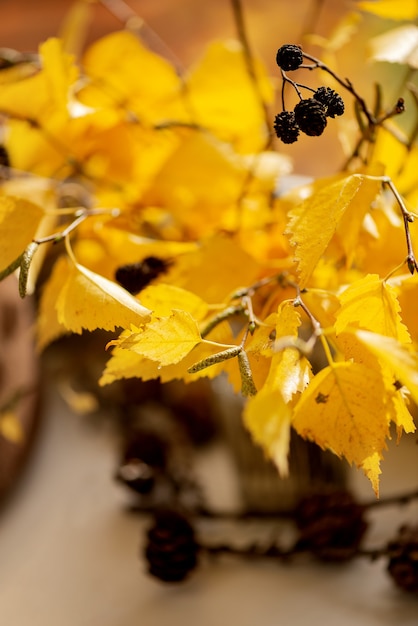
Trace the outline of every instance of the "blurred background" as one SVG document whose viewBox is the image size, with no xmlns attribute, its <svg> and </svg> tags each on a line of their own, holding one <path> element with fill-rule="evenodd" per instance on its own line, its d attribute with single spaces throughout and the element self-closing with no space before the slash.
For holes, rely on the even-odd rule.
<svg viewBox="0 0 418 626">
<path fill-rule="evenodd" d="M 106 0 L 93 3 L 92 18 L 86 33 L 86 45 L 97 38 L 122 27 L 122 22 L 116 15 L 126 13 L 127 9 L 135 12 L 145 23 L 142 32 L 155 50 L 185 69 L 194 64 L 204 52 L 205 45 L 213 39 L 237 36 L 231 1 L 226 0 L 144 0 Z M 327 41 L 341 22 L 355 7 L 355 0 L 296 0 L 245 0 L 241 0 L 249 42 L 254 53 L 262 59 L 273 76 L 279 79 L 278 69 L 275 64 L 275 53 L 282 43 L 301 43 L 305 50 L 321 58 L 323 51 L 308 35 L 314 33 Z M 43 40 L 58 33 L 74 0 L 0 0 L 0 47 L 8 47 L 24 51 L 35 51 Z M 372 97 L 375 81 L 382 82 L 385 87 L 384 92 L 389 106 L 393 105 L 397 87 L 402 81 L 402 72 L 396 67 L 381 63 L 376 65 L 367 63 L 367 38 L 387 28 L 385 21 L 366 14 L 361 17 L 360 29 L 338 53 L 338 71 L 343 78 L 348 76 L 359 92 L 367 99 Z M 305 138 L 290 146 L 280 145 L 280 150 L 293 158 L 295 172 L 310 175 L 329 175 L 342 166 L 344 160 L 337 134 L 337 124 L 320 138 Z M 318 81 L 318 74 L 308 72 L 304 79 Z M 279 102 L 272 112 L 272 117 L 282 109 Z"/>
</svg>

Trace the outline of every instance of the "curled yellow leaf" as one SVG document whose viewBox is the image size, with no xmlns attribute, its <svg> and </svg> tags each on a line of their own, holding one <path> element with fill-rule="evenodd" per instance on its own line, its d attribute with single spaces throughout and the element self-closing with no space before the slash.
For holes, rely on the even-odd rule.
<svg viewBox="0 0 418 626">
<path fill-rule="evenodd" d="M 127 328 L 132 324 L 137 324 L 145 321 L 149 318 L 151 311 L 145 307 L 127 291 L 115 283 L 99 275 L 78 263 L 70 263 L 69 272 L 65 282 L 57 296 L 56 305 L 58 320 L 67 330 L 76 333 L 80 333 L 84 330 L 93 330 L 100 328 L 107 330 L 113 330 L 117 327 Z"/>
<path fill-rule="evenodd" d="M 250 397 L 246 405 L 243 416 L 244 422 L 255 442 L 262 447 L 266 455 L 274 462 L 282 476 L 288 476 L 288 457 L 290 440 L 291 410 L 288 404 L 286 404 L 279 389 L 273 389 L 264 387 L 254 396 Z"/>
</svg>

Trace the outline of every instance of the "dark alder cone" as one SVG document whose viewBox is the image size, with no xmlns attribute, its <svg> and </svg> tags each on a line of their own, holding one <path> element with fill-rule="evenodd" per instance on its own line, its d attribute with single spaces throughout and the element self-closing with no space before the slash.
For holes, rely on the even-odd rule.
<svg viewBox="0 0 418 626">
<path fill-rule="evenodd" d="M 341 96 L 331 88 L 323 86 L 323 87 L 318 88 L 313 97 L 322 104 L 323 104 L 326 110 L 326 116 L 333 118 L 337 116 L 341 116 L 344 112 L 345 108 L 343 100 Z"/>
<path fill-rule="evenodd" d="M 118 268 L 115 273 L 115 278 L 117 282 L 132 294 L 136 294 L 149 284 L 156 278 L 167 271 L 170 265 L 169 261 L 152 256 L 150 256 L 137 263 L 124 265 Z"/>
<path fill-rule="evenodd" d="M 181 514 L 173 510 L 160 511 L 155 515 L 154 524 L 147 533 L 147 544 L 145 550 L 145 556 L 148 563 L 149 573 L 164 582 L 180 582 L 196 567 L 197 563 L 198 544 L 196 542 L 193 528 L 187 519 Z"/>
<path fill-rule="evenodd" d="M 390 559 L 387 568 L 390 575 L 398 587 L 411 593 L 418 594 L 418 526 L 413 527 L 405 526 L 400 529 L 398 536 L 388 544 L 388 551 L 390 555 Z"/>
<path fill-rule="evenodd" d="M 144 495 L 151 492 L 154 486 L 157 474 L 161 472 L 165 469 L 167 460 L 167 445 L 165 441 L 155 433 L 149 432 L 141 431 L 131 435 L 126 444 L 122 456 L 122 460 L 116 474 L 116 479 L 137 493 Z"/>
<path fill-rule="evenodd" d="M 295 513 L 295 520 L 300 532 L 300 536 L 297 547 L 302 550 L 309 550 L 319 559 L 327 561 L 344 561 L 354 557 L 367 528 L 367 523 L 364 518 L 364 508 L 356 502 L 350 493 L 346 491 L 337 491 L 332 493 L 316 494 L 305 497 L 299 504 Z"/>
<path fill-rule="evenodd" d="M 301 131 L 310 136 L 318 136 L 322 134 L 327 124 L 327 121 L 325 112 L 326 110 L 324 106 L 314 98 L 302 99 L 294 108 L 295 119 Z"/>
<path fill-rule="evenodd" d="M 285 45 L 281 46 L 277 52 L 276 59 L 277 64 L 282 70 L 287 71 L 296 70 L 303 62 L 303 55 L 301 46 L 290 44 Z"/>
<path fill-rule="evenodd" d="M 294 112 L 284 111 L 276 116 L 274 122 L 274 129 L 278 138 L 284 143 L 289 144 L 296 142 L 298 138 L 299 134 L 299 127 L 296 122 Z"/>
</svg>

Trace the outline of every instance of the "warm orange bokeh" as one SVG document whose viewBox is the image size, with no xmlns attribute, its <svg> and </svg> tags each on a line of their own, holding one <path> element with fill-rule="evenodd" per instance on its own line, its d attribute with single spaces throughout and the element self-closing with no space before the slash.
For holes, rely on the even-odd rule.
<svg viewBox="0 0 418 626">
<path fill-rule="evenodd" d="M 231 1 L 225 0 L 212 0 L 206 3 L 190 0 L 130 0 L 127 4 L 146 22 L 143 30 L 146 41 L 158 52 L 186 68 L 193 64 L 202 54 L 207 43 L 214 39 L 237 36 Z M 279 76 L 275 62 L 275 54 L 278 47 L 286 42 L 303 44 L 304 49 L 317 56 L 321 56 L 321 48 L 309 44 L 304 33 L 313 31 L 325 37 L 329 36 L 341 17 L 353 4 L 352 0 L 298 0 L 296 12 L 294 0 L 241 0 L 249 39 L 254 52 L 261 57 L 273 75 Z M 69 8 L 74 4 L 73 0 L 38 0 L 3 0 L 1 8 L 0 35 L 0 47 L 9 47 L 24 51 L 34 51 L 43 40 L 58 33 Z M 280 145 L 280 151 L 290 156 L 294 161 L 296 172 L 312 175 L 326 175 L 338 169 L 344 161 L 335 132 L 328 132 L 319 139 L 306 138 L 291 146 Z M 375 78 L 371 69 L 364 61 L 366 56 L 366 39 L 364 34 L 356 37 L 353 45 L 346 46 L 339 56 L 341 76 L 349 76 L 356 86 L 366 97 L 370 96 Z M 99 2 L 94 8 L 93 17 L 87 36 L 87 42 L 121 27 L 121 21 Z M 375 20 L 366 16 L 363 21 L 368 31 L 376 27 Z M 277 109 L 271 112 L 272 119 L 281 106 L 278 102 Z M 307 83 L 313 78 L 308 73 L 306 77 Z M 124 5 L 114 0 L 114 7 Z"/>
</svg>

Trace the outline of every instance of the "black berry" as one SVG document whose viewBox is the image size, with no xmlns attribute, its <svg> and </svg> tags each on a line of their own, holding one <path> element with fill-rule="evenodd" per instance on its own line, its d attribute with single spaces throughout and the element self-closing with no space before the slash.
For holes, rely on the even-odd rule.
<svg viewBox="0 0 418 626">
<path fill-rule="evenodd" d="M 284 143 L 289 144 L 296 142 L 298 138 L 300 130 L 298 124 L 296 123 L 295 116 L 294 112 L 284 111 L 276 116 L 274 122 L 274 129 L 278 138 Z"/>
<path fill-rule="evenodd" d="M 353 557 L 359 546 L 367 527 L 367 523 L 364 518 L 364 508 L 356 502 L 348 491 L 338 491 L 324 494 L 315 494 L 305 497 L 299 504 L 296 510 L 295 519 L 300 532 L 300 538 L 298 542 L 298 548 L 311 551 L 318 559 L 329 561 L 343 561 Z"/>
<path fill-rule="evenodd" d="M 144 258 L 141 262 L 121 266 L 116 270 L 115 277 L 116 281 L 132 294 L 136 294 L 148 285 L 156 278 L 167 271 L 170 265 L 169 261 L 152 256 Z"/>
<path fill-rule="evenodd" d="M 295 107 L 294 110 L 295 120 L 301 131 L 310 136 L 318 136 L 322 134 L 327 124 L 326 113 L 326 109 L 316 98 L 302 99 Z"/>
<path fill-rule="evenodd" d="M 318 88 L 313 97 L 325 107 L 326 111 L 326 116 L 333 118 L 337 116 L 341 116 L 344 112 L 345 109 L 343 100 L 341 96 L 331 88 L 325 86 Z"/>
<path fill-rule="evenodd" d="M 149 573 L 164 582 L 181 582 L 197 564 L 198 545 L 196 542 L 193 528 L 187 519 L 178 512 L 170 509 L 157 512 L 154 519 L 154 524 L 147 533 L 147 544 L 145 548 L 145 556 L 148 563 Z"/>
<path fill-rule="evenodd" d="M 292 70 L 296 70 L 303 62 L 303 55 L 301 46 L 290 44 L 282 45 L 277 52 L 276 59 L 277 65 L 282 69 L 286 71 Z"/>
<path fill-rule="evenodd" d="M 397 586 L 406 591 L 418 594 L 418 527 L 403 526 L 400 530 L 397 537 L 388 544 L 388 551 L 391 556 L 387 568 L 390 575 L 393 579 Z"/>
</svg>

